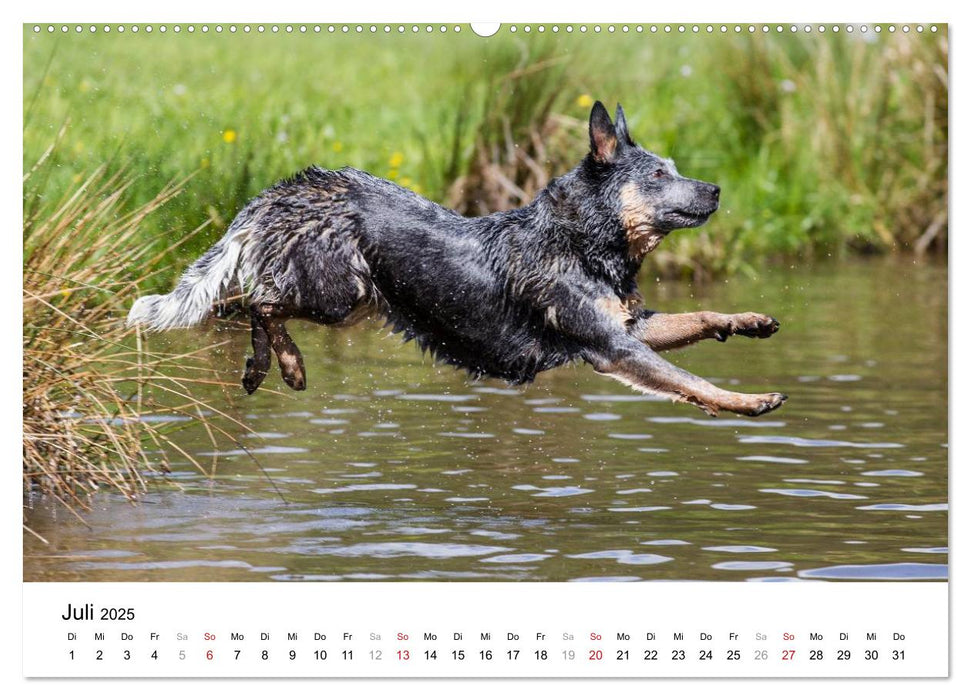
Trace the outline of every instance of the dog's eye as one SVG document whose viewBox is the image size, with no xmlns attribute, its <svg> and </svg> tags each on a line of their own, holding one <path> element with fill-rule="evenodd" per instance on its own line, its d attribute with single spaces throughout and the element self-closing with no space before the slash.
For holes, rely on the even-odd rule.
<svg viewBox="0 0 971 700">
<path fill-rule="evenodd" d="M 660 168 L 658 168 L 652 173 L 652 177 L 656 179 L 663 178 L 666 174 L 665 170 Z"/>
</svg>

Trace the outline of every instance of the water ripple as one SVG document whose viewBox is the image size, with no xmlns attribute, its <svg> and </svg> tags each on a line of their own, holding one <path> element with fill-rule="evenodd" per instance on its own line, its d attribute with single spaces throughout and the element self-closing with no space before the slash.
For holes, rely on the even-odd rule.
<svg viewBox="0 0 971 700">
<path fill-rule="evenodd" d="M 908 563 L 857 565 L 840 565 L 800 571 L 799 576 L 803 578 L 824 579 L 882 580 L 942 580 L 948 578 L 948 566 L 942 564 Z"/>
<path fill-rule="evenodd" d="M 641 542 L 642 545 L 657 546 L 671 546 L 690 545 L 691 543 L 687 541 L 675 539 L 659 539 L 661 540 L 656 540 Z"/>
<path fill-rule="evenodd" d="M 786 444 L 798 447 L 833 447 L 876 448 L 886 449 L 893 448 L 903 448 L 903 444 L 890 442 L 884 443 L 863 443 L 833 440 L 803 438 L 791 436 L 767 436 L 742 436 L 738 437 L 739 442 L 749 444 L 753 443 Z"/>
<path fill-rule="evenodd" d="M 630 550 L 605 550 L 580 554 L 567 555 L 567 558 L 574 559 L 611 559 L 620 564 L 643 565 L 650 565 L 673 561 L 673 558 L 649 553 L 635 554 Z"/>
<path fill-rule="evenodd" d="M 668 506 L 633 506 L 629 507 L 612 507 L 606 508 L 610 512 L 647 512 L 667 510 L 672 509 Z"/>
<path fill-rule="evenodd" d="M 79 569 L 144 570 L 163 570 L 193 568 L 238 568 L 256 572 L 267 572 L 284 571 L 285 567 L 254 566 L 244 561 L 230 560 L 215 561 L 203 560 L 182 560 L 184 561 L 107 562 L 78 562 L 72 563 L 72 568 Z"/>
<path fill-rule="evenodd" d="M 580 495 L 589 493 L 593 493 L 593 489 L 587 489 L 573 486 L 575 487 L 549 487 L 540 489 L 541 493 L 533 494 L 537 497 L 566 497 Z"/>
<path fill-rule="evenodd" d="M 337 488 L 329 488 L 313 489 L 312 492 L 319 494 L 339 493 L 357 491 L 371 491 L 390 490 L 413 489 L 417 488 L 417 484 L 384 484 L 378 483 L 376 484 L 354 484 Z"/>
<path fill-rule="evenodd" d="M 517 396 L 524 393 L 520 390 L 508 388 L 504 388 L 484 386 L 480 386 L 472 388 L 476 393 L 501 395 L 506 396 Z"/>
<path fill-rule="evenodd" d="M 518 554 L 508 554 L 493 556 L 479 561 L 486 563 L 529 563 L 548 559 L 553 555 L 534 553 L 520 553 Z"/>
<path fill-rule="evenodd" d="M 810 489 L 760 489 L 760 492 L 800 497 L 825 497 L 835 499 L 858 500 L 866 500 L 867 496 Z"/>
<path fill-rule="evenodd" d="M 577 486 L 555 487 L 540 487 L 529 484 L 520 484 L 512 486 L 512 489 L 522 491 L 535 491 L 539 492 L 532 495 L 539 497 L 559 497 L 579 495 L 593 492 L 593 489 L 585 489 Z"/>
<path fill-rule="evenodd" d="M 861 474 L 864 476 L 891 477 L 915 477 L 924 476 L 923 472 L 901 469 L 888 469 L 884 470 L 879 470 L 864 472 Z"/>
<path fill-rule="evenodd" d="M 398 394 L 395 398 L 404 400 L 413 401 L 446 402 L 453 402 L 457 403 L 474 400 L 479 398 L 475 395 L 447 394 L 427 394 L 417 393 L 415 394 Z"/>
<path fill-rule="evenodd" d="M 308 421 L 309 423 L 317 425 L 332 426 L 345 425 L 349 423 L 349 420 L 336 418 L 315 418 Z"/>
<path fill-rule="evenodd" d="M 444 437 L 451 437 L 475 439 L 483 439 L 494 438 L 496 435 L 489 433 L 455 432 L 441 432 L 437 435 Z"/>
<path fill-rule="evenodd" d="M 808 460 L 796 458 L 769 456 L 757 455 L 736 457 L 736 461 L 742 461 L 763 462 L 783 464 L 809 464 Z"/>
<path fill-rule="evenodd" d="M 625 394 L 621 395 L 609 394 L 599 394 L 595 395 L 591 394 L 582 394 L 580 398 L 585 401 L 592 402 L 622 403 L 631 402 L 655 402 L 667 400 L 662 397 L 658 397 L 640 394 Z"/>
<path fill-rule="evenodd" d="M 948 511 L 948 503 L 925 504 L 882 503 L 858 507 L 859 510 L 894 511 Z"/>
<path fill-rule="evenodd" d="M 497 540 L 506 540 L 519 538 L 522 535 L 515 533 L 502 532 L 478 529 L 470 530 L 468 534 L 474 536 L 479 536 Z"/>
<path fill-rule="evenodd" d="M 788 478 L 783 480 L 785 483 L 805 483 L 825 485 L 844 485 L 847 483 L 841 480 L 825 479 L 799 478 Z"/>
<path fill-rule="evenodd" d="M 643 580 L 639 577 L 633 576 L 589 576 L 587 577 L 581 577 L 573 578 L 568 581 L 572 582 L 634 582 Z"/>
<path fill-rule="evenodd" d="M 250 454 L 291 454 L 304 453 L 308 452 L 307 448 L 270 445 L 256 448 L 216 451 L 198 452 L 197 456 L 238 456 Z"/>
<path fill-rule="evenodd" d="M 780 571 L 791 570 L 793 565 L 789 562 L 779 561 L 727 561 L 717 563 L 712 565 L 713 569 L 723 570 L 744 571 L 756 571 L 763 570 Z"/>
<path fill-rule="evenodd" d="M 701 419 L 689 417 L 658 416 L 648 418 L 649 421 L 658 423 L 671 424 L 678 424 L 678 423 L 695 425 L 707 427 L 756 427 L 760 428 L 773 427 L 782 427 L 787 424 L 783 421 L 772 421 L 716 418 L 708 419 Z"/>
<path fill-rule="evenodd" d="M 601 412 L 597 413 L 584 414 L 584 419 L 595 421 L 613 421 L 621 419 L 621 415 L 612 413 Z"/>
<path fill-rule="evenodd" d="M 467 557 L 479 557 L 511 551 L 507 547 L 450 543 L 400 542 L 380 542 L 378 543 L 362 543 L 344 546 L 320 548 L 319 554 L 324 556 L 389 558 L 404 557 L 418 557 L 430 559 L 445 559 Z"/>
</svg>

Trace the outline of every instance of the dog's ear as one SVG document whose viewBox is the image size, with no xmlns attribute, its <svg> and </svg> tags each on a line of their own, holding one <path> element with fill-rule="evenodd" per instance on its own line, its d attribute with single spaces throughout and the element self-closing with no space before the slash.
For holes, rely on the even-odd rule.
<svg viewBox="0 0 971 700">
<path fill-rule="evenodd" d="M 628 145 L 635 145 L 629 134 L 626 119 L 622 107 L 618 102 L 616 109 L 615 117 L 614 121 L 617 138 L 619 142 Z"/>
<path fill-rule="evenodd" d="M 589 127 L 591 154 L 597 162 L 609 162 L 615 156 L 618 145 L 617 131 L 611 122 L 609 114 L 604 106 L 600 101 L 596 101 L 591 111 Z"/>
</svg>

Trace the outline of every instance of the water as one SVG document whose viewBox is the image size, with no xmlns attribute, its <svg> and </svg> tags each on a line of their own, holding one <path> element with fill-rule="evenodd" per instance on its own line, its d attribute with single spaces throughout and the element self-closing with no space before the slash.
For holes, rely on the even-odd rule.
<svg viewBox="0 0 971 700">
<path fill-rule="evenodd" d="M 773 339 L 708 342 L 667 356 L 678 365 L 738 391 L 785 391 L 791 398 L 781 410 L 754 420 L 730 415 L 712 419 L 691 407 L 653 400 L 579 365 L 546 373 L 532 386 L 511 388 L 495 381 L 469 382 L 462 373 L 434 365 L 372 323 L 340 331 L 293 323 L 291 330 L 307 359 L 310 389 L 295 395 L 273 373 L 256 396 L 234 395 L 233 404 L 252 432 L 239 432 L 240 447 L 214 450 L 201 429 L 189 422 L 179 434 L 180 444 L 216 474 L 208 479 L 186 461 L 175 465 L 170 484 L 155 483 L 137 507 L 107 492 L 96 498 L 84 524 L 43 498 L 32 497 L 27 524 L 50 543 L 24 535 L 25 580 L 651 580 L 907 580 L 947 578 L 947 275 L 943 267 L 881 261 L 833 268 L 775 271 L 698 288 L 677 284 L 641 284 L 653 307 L 668 310 L 762 311 L 779 317 L 783 329 Z M 213 352 L 211 360 L 229 379 L 238 375 L 249 333 L 210 330 L 177 332 L 152 341 L 175 350 L 229 337 L 232 345 Z M 218 393 L 209 400 L 227 407 L 227 398 Z"/>
</svg>

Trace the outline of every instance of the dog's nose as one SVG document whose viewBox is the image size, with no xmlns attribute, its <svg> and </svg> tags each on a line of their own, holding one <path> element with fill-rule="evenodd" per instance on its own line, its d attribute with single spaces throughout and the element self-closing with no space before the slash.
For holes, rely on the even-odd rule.
<svg viewBox="0 0 971 700">
<path fill-rule="evenodd" d="M 712 184 L 713 185 L 709 185 L 710 191 L 713 198 L 718 199 L 720 194 L 720 187 Z"/>
</svg>

